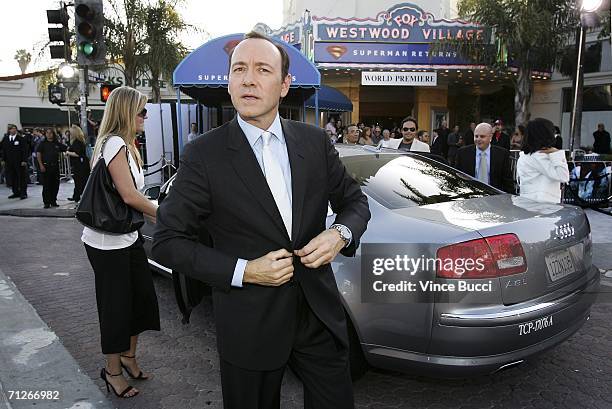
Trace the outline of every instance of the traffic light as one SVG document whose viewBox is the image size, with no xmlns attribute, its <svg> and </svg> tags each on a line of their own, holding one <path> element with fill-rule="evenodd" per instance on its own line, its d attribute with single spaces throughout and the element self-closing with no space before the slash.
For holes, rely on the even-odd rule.
<svg viewBox="0 0 612 409">
<path fill-rule="evenodd" d="M 102 0 L 75 0 L 75 18 L 77 54 L 77 62 L 81 65 L 100 65 L 105 64 L 106 50 L 103 33 L 104 25 L 104 17 Z"/>
<path fill-rule="evenodd" d="M 48 84 L 48 97 L 50 102 L 54 104 L 60 104 L 66 102 L 66 89 L 60 85 L 54 84 Z"/>
<path fill-rule="evenodd" d="M 68 26 L 68 22 L 69 20 L 66 6 L 56 10 L 46 10 L 48 23 L 56 25 L 61 24 L 62 27 L 48 27 L 49 40 L 53 43 L 59 42 L 63 44 L 53 44 L 49 46 L 51 57 L 53 59 L 63 59 L 68 61 L 71 59 L 70 44 L 70 32 Z"/>
<path fill-rule="evenodd" d="M 106 103 L 110 94 L 114 89 L 119 87 L 119 85 L 113 84 L 102 84 L 100 87 L 100 98 L 102 102 Z"/>
</svg>

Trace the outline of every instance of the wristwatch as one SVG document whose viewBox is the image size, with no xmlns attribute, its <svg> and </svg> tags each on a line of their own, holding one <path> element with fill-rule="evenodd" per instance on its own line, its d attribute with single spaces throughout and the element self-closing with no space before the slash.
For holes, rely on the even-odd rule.
<svg viewBox="0 0 612 409">
<path fill-rule="evenodd" d="M 350 230 L 345 226 L 341 224 L 332 224 L 329 228 L 337 230 L 340 234 L 341 238 L 344 242 L 345 244 L 344 248 L 348 247 L 352 239 L 352 234 Z"/>
</svg>

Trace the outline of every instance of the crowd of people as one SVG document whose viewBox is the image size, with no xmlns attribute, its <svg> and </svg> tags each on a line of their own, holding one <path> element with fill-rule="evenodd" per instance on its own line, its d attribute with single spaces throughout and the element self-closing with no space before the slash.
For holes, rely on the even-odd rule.
<svg viewBox="0 0 612 409">
<path fill-rule="evenodd" d="M 343 126 L 342 122 L 330 117 L 324 129 L 333 143 L 369 145 L 406 151 L 430 153 L 455 168 L 474 177 L 483 182 L 510 193 L 516 192 L 512 170 L 510 150 L 520 151 L 516 165 L 516 177 L 522 195 L 541 201 L 560 202 L 561 196 L 560 184 L 568 182 L 569 174 L 560 129 L 548 120 L 539 118 L 517 126 L 511 137 L 500 118 L 491 124 L 485 122 L 478 124 L 472 122 L 466 130 L 462 132 L 458 124 L 450 129 L 444 120 L 439 128 L 430 131 L 420 129 L 416 119 L 410 116 L 403 119 L 401 125 L 387 130 L 378 125 L 366 126 L 363 122 Z M 605 129 L 605 125 L 601 122 L 593 134 L 594 143 L 592 148 L 584 148 L 585 151 L 600 154 L 610 154 L 610 135 Z"/>
<path fill-rule="evenodd" d="M 36 183 L 43 186 L 42 197 L 45 208 L 58 207 L 57 198 L 61 175 L 68 176 L 72 175 L 74 182 L 73 196 L 66 200 L 78 202 L 88 179 L 90 167 L 89 165 L 88 144 L 80 127 L 74 124 L 64 132 L 58 132 L 54 127 L 26 129 L 20 132 L 15 124 L 8 124 L 6 133 L 0 138 L 0 183 L 4 183 L 13 190 L 8 199 L 27 199 L 28 184 Z M 62 162 L 64 158 L 68 158 L 69 166 Z"/>
<path fill-rule="evenodd" d="M 44 208 L 58 207 L 57 198 L 61 177 L 73 178 L 74 188 L 72 196 L 65 199 L 78 203 L 87 182 L 91 168 L 90 164 L 100 125 L 93 117 L 91 111 L 88 111 L 87 124 L 87 138 L 79 125 L 72 124 L 68 127 L 46 127 L 26 128 L 19 130 L 15 124 L 8 124 L 6 133 L 0 136 L 0 182 L 13 190 L 8 199 L 26 199 L 28 195 L 28 185 L 36 183 L 43 186 L 42 196 Z M 135 145 L 146 162 L 146 140 L 144 131 L 140 131 L 135 140 Z"/>
</svg>

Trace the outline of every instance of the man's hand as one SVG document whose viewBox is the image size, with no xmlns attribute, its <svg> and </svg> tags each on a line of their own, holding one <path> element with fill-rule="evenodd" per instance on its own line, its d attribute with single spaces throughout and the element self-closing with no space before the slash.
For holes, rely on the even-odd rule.
<svg viewBox="0 0 612 409">
<path fill-rule="evenodd" d="M 257 284 L 267 286 L 279 286 L 287 282 L 293 275 L 293 255 L 283 248 L 279 250 L 270 252 L 259 258 L 247 262 L 243 277 L 243 283 Z"/>
<path fill-rule="evenodd" d="M 23 167 L 26 167 L 27 166 L 27 162 L 21 162 L 21 164 L 19 164 Z"/>
<path fill-rule="evenodd" d="M 40 165 L 40 169 L 41 173 L 45 173 L 46 171 L 46 167 L 44 165 Z"/>
<path fill-rule="evenodd" d="M 145 213 L 143 213 L 145 220 L 146 220 L 151 224 L 156 224 L 156 216 L 152 216 Z"/>
<path fill-rule="evenodd" d="M 301 249 L 295 251 L 294 253 L 301 258 L 301 262 L 307 267 L 312 268 L 317 268 L 328 263 L 332 262 L 340 251 L 345 246 L 345 242 L 342 239 L 339 232 L 335 229 L 327 229 L 314 238 L 305 246 Z"/>
</svg>

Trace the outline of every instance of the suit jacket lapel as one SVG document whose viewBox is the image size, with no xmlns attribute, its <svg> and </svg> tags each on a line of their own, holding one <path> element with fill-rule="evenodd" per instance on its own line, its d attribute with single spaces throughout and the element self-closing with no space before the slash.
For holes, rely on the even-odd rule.
<svg viewBox="0 0 612 409">
<path fill-rule="evenodd" d="M 300 136 L 294 133 L 288 121 L 281 119 L 284 137 L 286 142 L 291 171 L 292 199 L 292 242 L 294 242 L 298 236 L 301 224 L 307 177 L 303 151 L 301 144 Z"/>
<path fill-rule="evenodd" d="M 270 217 L 278 229 L 283 233 L 284 237 L 289 238 L 281 216 L 261 168 L 246 137 L 239 126 L 236 117 L 228 125 L 229 132 L 228 139 L 228 149 L 233 151 L 231 162 L 237 174 L 248 189 Z"/>
</svg>

